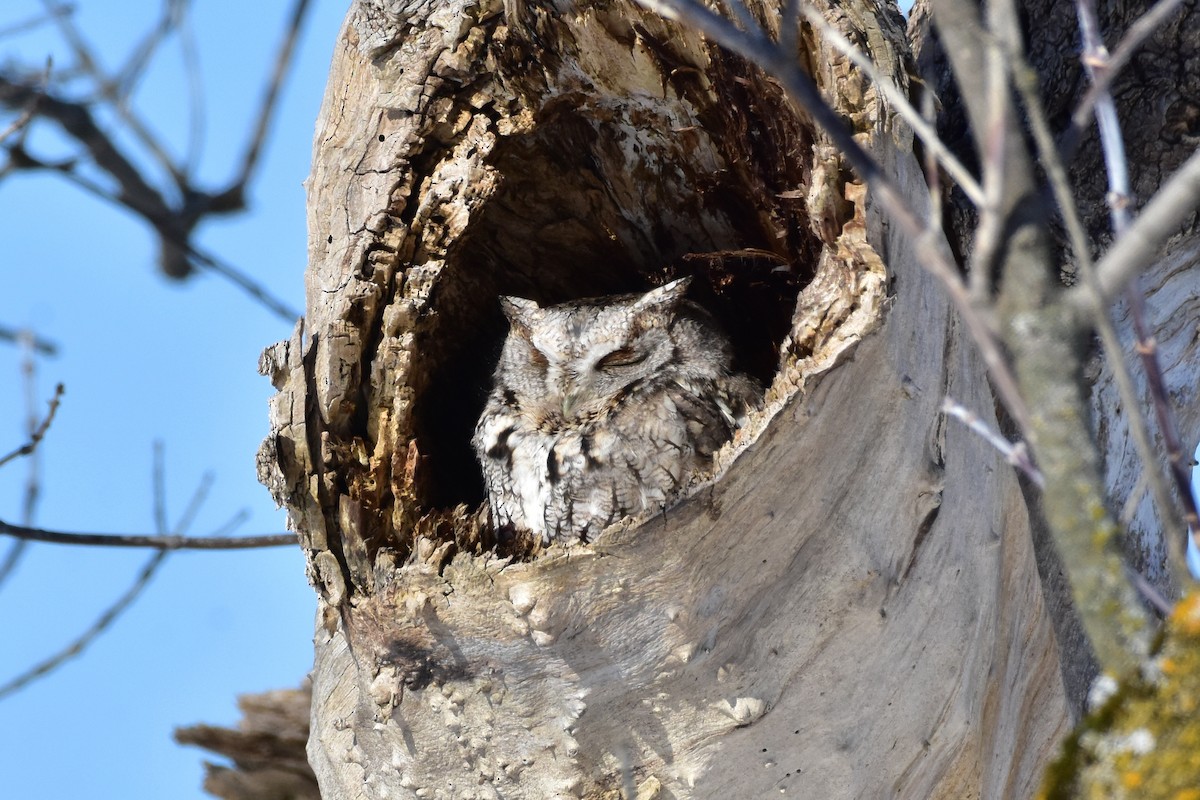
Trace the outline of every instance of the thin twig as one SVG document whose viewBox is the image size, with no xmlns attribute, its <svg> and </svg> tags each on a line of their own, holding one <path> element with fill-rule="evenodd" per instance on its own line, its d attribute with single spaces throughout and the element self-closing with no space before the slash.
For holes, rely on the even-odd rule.
<svg viewBox="0 0 1200 800">
<path fill-rule="evenodd" d="M 783 54 L 759 29 L 743 32 L 725 18 L 692 0 L 637 0 L 643 7 L 684 23 L 775 77 L 791 97 L 827 135 L 861 179 L 867 183 L 890 219 L 911 235 L 921 265 L 942 284 L 980 350 L 998 394 L 1021 431 L 1029 430 L 1029 415 L 1010 368 L 1001 351 L 994 332 L 981 311 L 974 307 L 964 284 L 941 238 L 912 211 L 906 198 L 877 161 L 859 144 L 838 113 L 825 102 L 813 81 L 796 65 L 794 54 Z"/>
<path fill-rule="evenodd" d="M 1116 48 L 1108 58 L 1104 69 L 1097 72 L 1090 87 L 1072 114 L 1069 126 L 1061 138 L 1060 154 L 1064 163 L 1070 163 L 1092 116 L 1093 109 L 1102 95 L 1108 93 L 1109 87 L 1140 46 L 1178 9 L 1184 0 L 1160 0 L 1155 5 L 1140 16 L 1129 28 Z"/>
<path fill-rule="evenodd" d="M 138 44 L 133 47 L 123 66 L 115 70 L 111 82 L 115 89 L 112 100 L 127 108 L 131 102 L 133 94 L 161 46 L 178 24 L 178 0 L 167 0 L 163 3 L 162 11 L 157 24 L 146 33 Z"/>
<path fill-rule="evenodd" d="M 932 154 L 975 206 L 982 207 L 985 201 L 984 191 L 977 180 L 943 143 L 934 126 L 910 104 L 905 94 L 887 77 L 880 73 L 873 62 L 857 48 L 816 9 L 805 3 L 800 10 L 807 21 L 817 29 L 827 41 L 856 65 L 882 93 L 888 102 L 909 125 L 920 139 L 928 152 Z"/>
<path fill-rule="evenodd" d="M 1000 208 L 1005 190 L 1005 166 L 1007 142 L 1007 127 L 1003 119 L 995 118 L 990 121 L 983 139 L 983 185 L 981 202 L 977 203 L 979 218 L 968 269 L 971 297 L 981 308 L 992 304 L 991 296 L 993 289 L 996 256 L 1002 245 L 1006 220 Z M 1007 86 L 990 85 L 988 89 L 994 92 L 998 90 L 1007 91 Z M 1002 103 L 995 103 L 995 114 L 1002 114 L 1005 107 Z M 1005 75 L 996 75 L 989 70 L 993 83 L 998 83 Z M 998 59 L 989 57 L 988 62 L 993 69 L 997 68 Z M 997 44 L 989 41 L 989 48 L 997 49 Z"/>
<path fill-rule="evenodd" d="M 185 6 L 181 6 L 179 12 L 178 34 L 181 54 L 188 81 L 188 115 L 189 119 L 187 143 L 183 163 L 180 170 L 184 176 L 191 176 L 199 166 L 205 143 L 205 117 L 206 109 L 199 51 Z"/>
<path fill-rule="evenodd" d="M 3 560 L 0 564 L 0 586 L 4 585 L 8 579 L 14 572 L 17 565 L 20 561 L 29 543 L 25 540 L 15 540 L 6 552 Z"/>
<path fill-rule="evenodd" d="M 182 249 L 195 265 L 206 268 L 228 280 L 262 305 L 282 319 L 293 324 L 301 313 L 273 295 L 260 283 L 232 265 L 197 247 L 185 236 L 172 229 L 156 225 L 156 230 L 165 241 Z M 125 206 L 154 225 L 154 218 L 148 217 L 137 207 L 125 201 L 125 194 L 116 195 L 84 176 L 74 171 L 71 164 L 60 165 L 31 161 L 30 166 L 54 170 L 82 190 L 92 194 L 103 201 Z M 4 331 L 0 330 L 0 339 Z"/>
<path fill-rule="evenodd" d="M 236 550 L 295 545 L 297 540 L 294 533 L 271 534 L 239 537 L 196 537 L 173 535 L 136 535 L 87 533 L 54 531 L 11 524 L 0 520 L 0 534 L 26 541 L 35 541 L 67 545 L 154 549 L 163 550 Z"/>
<path fill-rule="evenodd" d="M 133 603 L 145 588 L 170 551 L 164 550 L 152 555 L 144 565 L 132 586 L 98 617 L 93 624 L 71 643 L 56 653 L 40 662 L 28 670 L 0 686 L 0 698 L 10 695 L 32 682 L 46 675 L 69 660 L 79 655 L 102 633 L 111 625 L 113 621 Z"/>
<path fill-rule="evenodd" d="M 1173 412 L 1168 399 L 1164 376 L 1156 355 L 1157 345 L 1145 319 L 1145 305 L 1136 275 L 1128 284 L 1126 294 L 1132 325 L 1137 339 L 1135 349 L 1141 358 L 1171 473 L 1185 513 L 1185 519 L 1196 537 L 1200 537 L 1200 519 Z M 1121 129 L 1114 102 L 1109 91 L 1102 91 L 1096 99 L 1095 110 L 1105 160 L 1109 186 L 1108 198 L 1112 228 L 1117 239 L 1126 234 L 1131 224 L 1131 201 L 1127 164 Z M 1111 71 L 1107 51 L 1100 37 L 1099 25 L 1093 0 L 1077 0 L 1076 4 L 1083 43 L 1083 63 L 1090 78 L 1095 82 L 1098 75 Z M 1182 539 L 1173 534 L 1171 538 L 1176 561 L 1182 566 L 1183 556 Z"/>
<path fill-rule="evenodd" d="M 279 94 L 284 78 L 288 72 L 301 28 L 311 0 L 294 0 L 288 26 L 276 57 L 273 72 L 264 95 L 259 114 L 243 160 L 239 176 L 234 182 L 234 186 L 243 186 L 250 180 L 258 161 L 264 141 L 276 108 Z"/>
<path fill-rule="evenodd" d="M 1160 591 L 1139 572 L 1131 567 L 1127 566 L 1126 572 L 1135 587 L 1152 607 L 1163 617 L 1169 616 L 1174 609 L 1174 604 L 1165 598 Z"/>
<path fill-rule="evenodd" d="M 784 0 L 780 15 L 780 29 L 778 37 L 778 46 L 784 53 L 792 53 L 794 57 L 799 57 L 798 46 L 799 23 L 800 12 L 807 12 L 807 6 L 803 4 L 801 0 Z"/>
<path fill-rule="evenodd" d="M 227 263 L 196 248 L 190 240 L 197 224 L 206 216 L 234 211 L 245 207 L 245 187 L 259 159 L 276 106 L 283 78 L 292 61 L 299 30 L 310 1 L 298 0 L 282 45 L 236 183 L 220 191 L 206 192 L 189 184 L 186 166 L 178 166 L 128 108 L 126 89 L 134 84 L 163 37 L 176 26 L 176 6 L 171 4 L 159 25 L 136 51 L 120 81 L 107 77 L 92 50 L 56 0 L 43 0 L 75 54 L 81 69 L 97 84 L 99 93 L 143 146 L 172 178 L 179 201 L 173 201 L 153 186 L 119 144 L 97 124 L 88 103 L 63 100 L 46 91 L 0 76 L 0 102 L 11 108 L 25 108 L 27 104 L 37 103 L 37 115 L 53 121 L 82 147 L 90 161 L 116 185 L 109 189 L 77 171 L 76 159 L 53 163 L 38 160 L 22 148 L 9 148 L 13 155 L 6 169 L 51 169 L 99 199 L 126 207 L 155 229 L 161 240 L 162 270 L 173 277 L 184 277 L 195 267 L 204 267 L 227 279 L 281 318 L 293 322 L 299 314 L 247 275 Z M 184 40 L 185 60 L 189 45 Z"/>
<path fill-rule="evenodd" d="M 54 419 L 63 391 L 63 384 L 58 384 L 45 416 L 39 421 L 37 416 L 35 356 L 32 333 L 26 331 L 21 339 L 24 352 L 22 361 L 27 407 L 27 431 L 29 438 L 28 443 L 0 460 L 0 467 L 17 457 L 30 456 L 29 467 L 22 512 L 22 522 L 26 525 L 32 525 L 40 492 L 39 482 L 40 464 L 36 451 Z M 0 587 L 12 576 L 26 550 L 26 542 L 16 542 L 6 553 L 0 568 Z"/>
<path fill-rule="evenodd" d="M 50 409 L 43 421 L 39 422 L 39 408 L 37 384 L 37 364 L 35 352 L 27 336 L 22 343 L 22 371 L 26 410 L 26 431 L 31 441 L 41 439 L 57 405 L 58 391 Z M 22 524 L 32 525 L 36 515 L 36 510 L 41 492 L 40 472 L 41 460 L 35 448 L 30 451 L 27 463 L 28 469 L 23 501 Z"/>
<path fill-rule="evenodd" d="M 723 4 L 734 18 L 741 29 L 748 32 L 760 30 L 758 21 L 751 12 L 745 0 L 723 0 Z"/>
<path fill-rule="evenodd" d="M 983 438 L 1005 457 L 1006 461 L 1019 469 L 1039 488 L 1044 488 L 1044 477 L 1031 460 L 1028 449 L 1024 442 L 1012 443 L 990 428 L 975 414 L 947 395 L 941 407 L 942 412 L 957 419 L 978 435 Z"/>
<path fill-rule="evenodd" d="M 202 475 L 199 483 L 188 505 L 185 509 L 176 526 L 177 530 L 187 530 L 194 520 L 207 497 L 210 490 L 215 480 L 214 473 L 207 472 Z"/>
<path fill-rule="evenodd" d="M 54 356 L 58 355 L 58 348 L 55 343 L 40 337 L 24 329 L 15 329 L 0 325 L 0 340 L 21 343 L 28 337 L 29 344 L 38 352 L 43 355 Z"/>
<path fill-rule="evenodd" d="M 1123 527 L 1129 528 L 1136 514 L 1137 508 L 1145 495 L 1149 482 L 1147 465 L 1143 463 L 1143 468 L 1140 472 L 1137 480 L 1127 496 L 1120 513 L 1120 520 Z"/>
<path fill-rule="evenodd" d="M 1039 157 L 1071 244 L 1083 289 L 1099 297 L 1099 289 L 1090 245 L 1079 215 L 1072 188 L 1054 140 L 1039 92 L 1037 76 L 1018 43 L 1008 49 L 1008 56 L 1015 85 L 1026 111 Z M 1165 483 L 1157 467 L 1158 463 L 1141 403 L 1107 307 L 1098 301 L 1091 318 L 1099 336 L 1106 362 L 1112 370 L 1120 401 L 1128 411 L 1129 431 L 1144 467 L 1139 483 L 1150 483 L 1162 527 L 1176 540 L 1183 529 Z M 1136 487 L 1129 497 L 1141 494 Z M 1173 569 L 1178 573 L 1181 567 L 1176 563 Z"/>
<path fill-rule="evenodd" d="M 32 454 L 42 440 L 52 423 L 65 390 L 63 384 L 59 383 L 56 387 L 55 392 L 49 403 L 45 416 L 31 429 L 28 441 L 8 454 L 0 458 L 0 467 L 17 458 Z"/>
<path fill-rule="evenodd" d="M 22 111 L 12 123 L 0 133 L 0 143 L 26 128 L 36 115 L 39 108 L 41 98 L 49 85 L 53 71 L 53 57 L 47 57 L 41 78 L 41 85 L 42 93 L 31 95 Z"/>
<path fill-rule="evenodd" d="M 223 277 L 282 319 L 292 324 L 301 316 L 301 312 L 274 296 L 263 285 L 235 267 L 211 254 L 198 248 L 189 242 L 183 242 L 187 248 L 187 252 L 195 263 Z"/>
<path fill-rule="evenodd" d="M 18 21 L 0 29 L 0 38 L 21 34 L 25 33 L 36 28 L 51 22 L 53 17 L 52 13 L 43 13 Z M 65 13 L 70 13 L 69 10 Z"/>
<path fill-rule="evenodd" d="M 108 76 L 100 65 L 99 60 L 76 27 L 70 15 L 62 12 L 62 8 L 56 0 L 42 0 L 43 6 L 50 12 L 55 14 L 55 22 L 79 63 L 80 69 L 92 78 L 100 96 L 107 100 L 113 109 L 146 150 L 169 175 L 178 175 L 173 160 L 156 138 L 123 101 L 119 84 Z"/>
<path fill-rule="evenodd" d="M 208 269 L 226 279 L 280 318 L 292 323 L 300 316 L 300 312 L 273 295 L 263 285 L 232 265 L 195 246 L 187 236 L 174 229 L 161 225 L 161 217 L 146 213 L 140 203 L 133 201 L 132 197 L 144 197 L 139 194 L 131 195 L 123 190 L 116 194 L 74 170 L 73 161 L 59 164 L 37 161 L 26 155 L 24 167 L 53 170 L 79 188 L 103 201 L 126 207 L 152 225 L 165 242 L 180 248 L 188 255 L 194 265 Z M 4 88 L 2 75 L 0 77 L 0 91 Z M 0 338 L 5 338 L 4 330 L 0 328 Z M 167 214 L 175 213 L 167 210 Z"/>
<path fill-rule="evenodd" d="M 30 99 L 25 108 L 7 127 L 0 131 L 0 143 L 21 131 L 31 122 L 36 114 L 38 103 L 38 97 L 35 96 Z"/>
<path fill-rule="evenodd" d="M 124 64 L 113 71 L 113 77 L 106 80 L 113 87 L 113 94 L 108 97 L 109 101 L 121 107 L 121 113 L 132 114 L 133 93 L 138 87 L 163 43 L 175 29 L 179 22 L 179 0 L 166 0 L 163 4 L 158 21 L 132 49 Z M 97 85 L 102 85 L 107 78 L 90 71 L 90 76 L 96 80 Z"/>
<path fill-rule="evenodd" d="M 1010 227 L 996 303 L 1013 366 L 1036 411 L 1027 434 L 1046 479 L 1043 512 L 1056 546 L 1069 568 L 1072 597 L 1101 667 L 1119 675 L 1134 669 L 1151 650 L 1153 629 L 1140 597 L 1123 575 L 1124 561 L 1119 542 L 1120 529 L 1106 507 L 1098 451 L 1080 404 L 1087 402 L 1080 381 L 1087 320 L 1064 305 L 1064 291 L 1054 276 L 1050 237 L 1031 152 L 1021 137 L 1021 122 L 1009 89 L 998 100 L 1012 111 L 1007 115 L 1009 152 L 1002 209 Z M 930 0 L 952 67 L 960 85 L 978 145 L 991 122 L 994 97 L 987 94 L 992 82 L 980 43 L 985 36 L 1011 47 L 1022 40 L 1022 27 L 1015 0 L 997 0 L 980 5 L 949 0 Z M 985 16 L 989 33 L 980 31 Z"/>
<path fill-rule="evenodd" d="M 146 561 L 132 585 L 79 636 L 56 653 L 0 686 L 0 699 L 13 693 L 48 674 L 71 659 L 78 656 L 124 612 L 128 609 L 147 587 L 152 577 L 172 552 L 181 549 L 215 549 L 213 537 L 191 538 L 183 535 L 194 514 L 193 508 L 200 503 L 207 492 L 207 485 L 202 481 L 189 503 L 189 510 L 174 528 L 174 535 L 168 535 L 166 529 L 159 529 L 162 535 L 149 537 L 127 537 L 80 534 L 65 534 L 6 524 L 0 521 L 0 532 L 30 540 L 82 544 L 101 544 L 108 546 L 152 547 L 159 550 Z M 157 447 L 154 472 L 155 492 L 155 518 L 161 523 L 166 514 L 162 485 L 165 481 L 161 458 L 161 447 Z M 226 544 L 219 549 L 230 549 L 228 542 L 237 542 L 241 546 L 269 546 L 263 540 L 277 537 L 247 537 L 240 539 L 215 539 Z M 294 543 L 297 537 L 289 534 L 290 543 Z"/>
<path fill-rule="evenodd" d="M 1195 214 L 1200 198 L 1200 149 L 1183 163 L 1146 204 L 1125 233 L 1114 243 L 1096 265 L 1099 296 L 1081 287 L 1075 287 L 1069 291 L 1068 301 L 1079 311 L 1093 313 L 1098 304 L 1105 306 L 1113 301 L 1131 280 L 1156 260 L 1162 247 L 1187 219 Z"/>
</svg>

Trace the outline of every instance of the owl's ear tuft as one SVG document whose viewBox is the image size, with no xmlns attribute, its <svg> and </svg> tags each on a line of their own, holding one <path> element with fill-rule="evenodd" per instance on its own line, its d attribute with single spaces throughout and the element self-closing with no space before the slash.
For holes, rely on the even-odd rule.
<svg viewBox="0 0 1200 800">
<path fill-rule="evenodd" d="M 636 307 L 639 311 L 650 310 L 666 310 L 673 309 L 685 296 L 692 279 L 689 275 L 671 282 L 647 292 L 636 303 Z"/>
<path fill-rule="evenodd" d="M 503 312 L 512 327 L 527 333 L 531 325 L 540 319 L 543 311 L 535 301 L 523 298 L 508 296 L 501 296 L 499 300 Z"/>
</svg>

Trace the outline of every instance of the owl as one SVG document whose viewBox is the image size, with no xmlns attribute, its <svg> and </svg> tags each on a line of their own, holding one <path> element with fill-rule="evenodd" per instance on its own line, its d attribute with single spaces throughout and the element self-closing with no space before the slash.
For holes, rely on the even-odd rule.
<svg viewBox="0 0 1200 800">
<path fill-rule="evenodd" d="M 471 440 L 482 468 L 493 524 L 529 531 L 544 542 L 588 540 L 624 517 L 667 508 L 710 463 L 713 453 L 730 438 L 762 396 L 756 381 L 731 369 L 731 344 L 705 310 L 684 298 L 690 279 L 684 278 L 644 293 L 580 300 L 543 308 L 527 298 L 502 297 L 501 304 L 510 326 L 494 376 L 494 384 Z"/>
</svg>

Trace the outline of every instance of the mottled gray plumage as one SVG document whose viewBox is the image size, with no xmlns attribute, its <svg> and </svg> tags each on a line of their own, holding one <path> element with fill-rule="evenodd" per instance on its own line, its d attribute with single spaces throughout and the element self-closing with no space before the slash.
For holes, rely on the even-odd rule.
<svg viewBox="0 0 1200 800">
<path fill-rule="evenodd" d="M 512 525 L 540 536 L 543 541 L 589 539 L 625 516 L 664 508 L 686 489 L 691 478 L 710 465 L 713 452 L 729 439 L 762 394 L 754 380 L 731 371 L 730 343 L 705 311 L 683 298 L 689 279 L 682 279 L 642 294 L 597 298 L 541 308 L 534 301 L 510 297 L 500 299 L 511 326 L 494 377 L 494 385 L 472 440 L 481 463 L 494 525 Z"/>
</svg>

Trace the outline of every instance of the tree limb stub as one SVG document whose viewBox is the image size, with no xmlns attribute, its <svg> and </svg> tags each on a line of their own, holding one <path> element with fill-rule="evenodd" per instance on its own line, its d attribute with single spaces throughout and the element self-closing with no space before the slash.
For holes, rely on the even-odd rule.
<svg viewBox="0 0 1200 800">
<path fill-rule="evenodd" d="M 1012 787 L 1032 790 L 1043 755 L 1067 722 L 1053 635 L 1043 609 L 1019 485 L 998 456 L 963 430 L 947 429 L 938 409 L 946 391 L 993 421 L 984 367 L 910 247 L 881 221 L 839 157 L 769 79 L 690 32 L 624 1 L 568 9 L 523 2 L 376 3 L 356 3 L 341 33 L 316 141 L 309 200 L 308 327 L 265 353 L 261 369 L 273 379 L 272 433 L 260 452 L 260 476 L 291 515 L 320 595 L 310 756 L 324 797 L 413 796 L 611 796 L 627 783 L 679 797 L 763 796 L 790 784 L 813 796 L 935 796 L 966 789 L 997 797 Z M 536 552 L 490 532 L 479 510 L 483 496 L 468 442 L 504 328 L 495 297 L 513 293 L 545 302 L 642 288 L 694 270 L 717 316 L 753 323 L 731 330 L 739 357 L 770 386 L 765 409 L 716 460 L 717 478 L 661 517 L 609 530 L 594 543 Z M 926 196 L 907 132 L 837 51 L 812 37 L 799 43 L 813 77 L 921 210 Z M 901 83 L 899 22 L 865 7 L 835 23 Z M 1045 712 L 1031 722 L 1018 711 L 1033 702 Z"/>
</svg>

